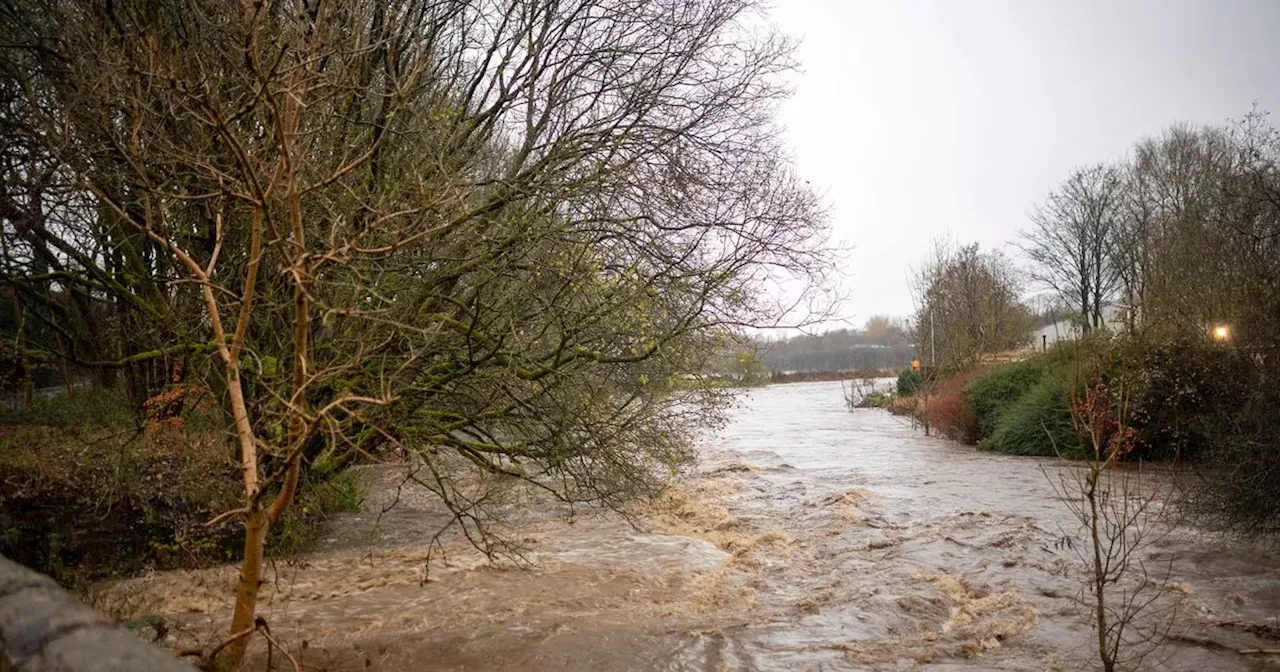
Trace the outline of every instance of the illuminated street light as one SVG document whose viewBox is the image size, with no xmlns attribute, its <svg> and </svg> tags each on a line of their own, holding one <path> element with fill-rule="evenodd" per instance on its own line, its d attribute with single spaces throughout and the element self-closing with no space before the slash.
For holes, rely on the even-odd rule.
<svg viewBox="0 0 1280 672">
<path fill-rule="evenodd" d="M 1229 327 L 1226 325 L 1216 325 L 1212 331 L 1213 338 L 1218 341 L 1225 341 L 1229 339 L 1230 333 Z"/>
</svg>

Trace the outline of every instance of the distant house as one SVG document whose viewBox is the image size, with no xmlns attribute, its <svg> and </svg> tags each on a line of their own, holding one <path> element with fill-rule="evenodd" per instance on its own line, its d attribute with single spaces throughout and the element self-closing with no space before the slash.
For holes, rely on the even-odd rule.
<svg viewBox="0 0 1280 672">
<path fill-rule="evenodd" d="M 1034 332 L 1034 346 L 1038 348 L 1045 344 L 1051 345 L 1063 341 L 1068 341 L 1078 339 L 1081 333 L 1080 325 L 1073 321 L 1064 319 L 1052 323 L 1040 328 Z M 1104 323 L 1107 329 L 1114 331 L 1119 331 L 1125 329 L 1124 312 L 1121 307 L 1109 306 L 1104 309 Z"/>
<path fill-rule="evenodd" d="M 1043 344 L 1052 345 L 1060 341 L 1073 340 L 1079 336 L 1080 330 L 1078 325 L 1066 320 L 1061 320 L 1038 329 L 1035 333 L 1033 343 L 1037 348 Z"/>
</svg>

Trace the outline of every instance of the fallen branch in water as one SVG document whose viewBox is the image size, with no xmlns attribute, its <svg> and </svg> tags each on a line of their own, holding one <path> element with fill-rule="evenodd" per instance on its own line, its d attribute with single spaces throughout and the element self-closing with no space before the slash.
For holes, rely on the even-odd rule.
<svg viewBox="0 0 1280 672">
<path fill-rule="evenodd" d="M 1212 639 L 1184 634 L 1175 634 L 1170 636 L 1170 639 L 1176 641 L 1204 648 L 1211 649 L 1229 651 L 1237 651 L 1232 647 Z"/>
<path fill-rule="evenodd" d="M 254 625 L 239 632 L 227 638 L 211 649 L 193 648 L 178 649 L 173 652 L 176 657 L 200 657 L 200 668 L 209 670 L 216 669 L 216 660 L 219 653 L 228 646 L 259 631 L 269 643 L 268 654 L 268 669 L 271 669 L 270 659 L 273 649 L 277 648 L 287 657 L 295 672 L 301 672 L 301 667 L 297 660 L 270 634 L 269 627 L 266 620 L 260 616 L 255 618 Z"/>
<path fill-rule="evenodd" d="M 282 646 L 270 635 L 269 629 L 264 626 L 262 629 L 262 634 L 268 641 L 272 645 L 277 648 L 287 657 L 291 664 L 294 672 L 301 672 L 301 668 L 297 660 Z M 271 652 L 269 648 L 268 655 L 268 670 L 273 669 L 270 660 Z"/>
</svg>

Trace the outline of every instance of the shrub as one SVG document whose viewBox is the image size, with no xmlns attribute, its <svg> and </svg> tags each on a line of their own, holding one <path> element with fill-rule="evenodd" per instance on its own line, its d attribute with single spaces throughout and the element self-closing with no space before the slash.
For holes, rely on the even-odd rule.
<svg viewBox="0 0 1280 672">
<path fill-rule="evenodd" d="M 281 524 L 273 529 L 273 541 L 268 546 L 271 557 L 286 557 L 304 551 L 315 539 L 325 519 L 333 513 L 360 510 L 368 485 L 360 469 L 345 469 L 334 473 L 322 480 L 308 480 L 301 485 L 297 494 L 297 499 L 281 518 Z"/>
<path fill-rule="evenodd" d="M 1184 461 L 1195 468 L 1184 470 L 1184 509 L 1200 515 L 1202 524 L 1219 529 L 1249 534 L 1280 534 L 1280 433 L 1276 429 L 1276 409 L 1280 407 L 1280 361 L 1264 349 L 1234 348 L 1194 341 L 1151 344 L 1129 343 L 1118 358 L 1125 364 L 1123 373 L 1131 386 L 1131 423 L 1139 432 L 1143 457 Z"/>
<path fill-rule="evenodd" d="M 1203 520 L 1217 529 L 1253 535 L 1280 535 L 1280 433 L 1276 429 L 1276 409 L 1280 407 L 1280 363 L 1271 361 L 1258 368 L 1245 396 L 1236 407 L 1222 409 L 1222 415 L 1210 415 L 1208 419 L 1220 421 L 1220 431 L 1210 435 L 1198 460 L 1201 466 L 1189 485 L 1189 509 L 1200 514 Z"/>
<path fill-rule="evenodd" d="M 858 408 L 884 408 L 890 405 L 895 396 L 887 393 L 867 394 L 854 406 Z"/>
<path fill-rule="evenodd" d="M 977 440 L 987 439 L 995 433 L 999 424 L 1001 415 L 1042 379 L 1049 363 L 1043 355 L 1018 362 L 1002 365 L 975 379 L 966 388 L 965 393 L 975 425 Z"/>
<path fill-rule="evenodd" d="M 1199 343 L 1179 343 L 1150 346 L 1134 343 L 1126 346 L 1119 360 L 1125 363 L 1123 374 L 1129 388 L 1130 424 L 1140 431 L 1142 456 L 1155 459 L 1196 459 L 1213 443 L 1215 437 L 1229 431 L 1231 415 L 1246 404 L 1254 385 L 1254 375 L 1247 357 L 1236 350 Z"/>
<path fill-rule="evenodd" d="M 965 397 L 965 388 L 969 378 L 963 374 L 939 380 L 929 395 L 922 400 L 917 415 L 940 435 L 959 442 L 970 444 L 977 442 L 977 426 L 969 404 Z"/>
<path fill-rule="evenodd" d="M 237 506 L 239 499 L 238 470 L 222 432 L 165 426 L 157 431 L 124 430 L 83 425 L 55 426 L 33 425 L 0 425 L 0 554 L 49 574 L 70 589 L 79 590 L 96 581 L 150 569 L 189 568 L 237 559 L 242 551 L 242 529 L 234 519 L 208 528 L 208 520 Z M 313 541 L 329 513 L 359 509 L 367 487 L 361 471 L 346 469 L 319 479 L 309 474 L 298 491 L 297 499 L 273 531 L 280 543 L 272 546 L 272 555 L 278 557 L 302 551 Z"/>
<path fill-rule="evenodd" d="M 1040 380 L 1000 413 L 992 433 L 980 441 L 979 446 L 983 449 L 1018 455 L 1052 456 L 1057 454 L 1072 457 L 1081 455 L 1081 444 L 1072 422 L 1068 376 L 1060 372 L 1041 373 Z"/>
<path fill-rule="evenodd" d="M 902 397 L 912 396 L 923 384 L 923 380 L 921 374 L 917 371 L 911 368 L 906 368 L 899 373 L 897 381 L 897 394 Z"/>
<path fill-rule="evenodd" d="M 910 396 L 894 396 L 885 407 L 888 412 L 894 415 L 905 416 L 914 416 L 917 410 L 920 401 L 917 398 Z"/>
</svg>

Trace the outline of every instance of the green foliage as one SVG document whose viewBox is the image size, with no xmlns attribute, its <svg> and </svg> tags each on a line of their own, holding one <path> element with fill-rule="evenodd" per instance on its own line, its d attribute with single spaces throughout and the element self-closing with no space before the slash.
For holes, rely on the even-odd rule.
<svg viewBox="0 0 1280 672">
<path fill-rule="evenodd" d="M 272 542 L 269 546 L 269 554 L 274 557 L 285 557 L 305 551 L 315 540 L 325 520 L 333 513 L 359 511 L 367 490 L 367 482 L 359 469 L 346 469 L 335 473 L 324 480 L 305 483 L 300 487 L 296 500 L 281 518 L 279 524 L 272 528 Z"/>
<path fill-rule="evenodd" d="M 885 408 L 894 400 L 894 395 L 887 393 L 879 393 L 875 394 L 869 394 L 865 396 L 858 402 L 857 407 L 862 408 Z"/>
<path fill-rule="evenodd" d="M 1190 339 L 1148 338 L 1119 343 L 1112 351 L 1110 377 L 1121 380 L 1126 391 L 1130 425 L 1139 432 L 1135 455 L 1144 459 L 1175 460 L 1184 463 L 1196 477 L 1184 481 L 1186 498 L 1180 503 L 1187 512 L 1198 515 L 1203 525 L 1250 534 L 1275 534 L 1280 528 L 1280 446 L 1275 426 L 1276 409 L 1280 406 L 1280 362 L 1255 350 Z"/>
<path fill-rule="evenodd" d="M 77 424 L 65 427 L 28 425 L 0 427 L 0 519 L 0 553 L 49 574 L 69 589 L 80 590 L 101 579 L 130 574 L 146 568 L 188 567 L 236 559 L 240 551 L 240 526 L 232 520 L 209 530 L 204 523 L 218 514 L 236 507 L 238 491 L 235 466 L 227 460 L 228 449 L 220 433 L 174 429 L 142 434 Z M 326 517 L 336 512 L 358 510 L 368 488 L 360 470 L 334 468 L 326 477 L 305 479 L 295 501 L 272 532 L 281 543 L 272 550 L 276 556 L 298 553 L 313 542 Z M 62 417 L 83 417 L 69 412 Z"/>
<path fill-rule="evenodd" d="M 332 477 L 316 486 L 314 492 L 314 499 L 319 510 L 325 513 L 346 512 L 352 512 L 360 510 L 364 498 L 367 493 L 368 487 L 362 472 L 355 470 L 347 470 L 338 473 Z"/>
<path fill-rule="evenodd" d="M 1014 404 L 1043 378 L 1047 364 L 1043 355 L 1025 360 L 1000 366 L 969 383 L 964 391 L 977 427 L 977 435 L 979 440 L 991 437 L 1000 423 L 1002 414 Z"/>
<path fill-rule="evenodd" d="M 221 434 L 170 429 L 148 433 L 76 424 L 67 426 L 0 426 L 0 542 L 0 554 L 54 576 L 60 583 L 74 590 L 99 580 L 153 568 L 186 567 L 230 558 L 239 529 L 231 522 L 210 529 L 204 524 L 214 516 L 237 506 L 236 470 Z"/>
<path fill-rule="evenodd" d="M 1048 372 L 1000 413 L 992 433 L 980 441 L 979 446 L 984 449 L 1011 454 L 1048 456 L 1059 455 L 1070 457 L 1081 455 L 1081 445 L 1072 422 L 1070 406 L 1070 385 L 1068 376 L 1060 372 Z"/>
<path fill-rule="evenodd" d="M 923 384 L 923 378 L 919 372 L 911 368 L 905 368 L 899 374 L 897 380 L 897 394 L 904 397 L 913 395 Z"/>
<path fill-rule="evenodd" d="M 1201 456 L 1218 435 L 1229 429 L 1228 417 L 1247 400 L 1254 381 L 1248 360 L 1236 350 L 1199 343 L 1171 343 L 1152 345 L 1133 343 L 1125 347 L 1120 357 L 1126 378 L 1130 383 L 1131 424 L 1139 430 L 1143 456 L 1155 459 L 1194 459 Z"/>
<path fill-rule="evenodd" d="M 736 379 L 746 386 L 759 386 L 769 383 L 769 371 L 766 365 L 760 361 L 757 351 L 753 350 L 736 353 L 732 373 Z"/>
<path fill-rule="evenodd" d="M 61 393 L 50 396 L 35 396 L 28 407 L 12 408 L 0 406 L 0 425 L 66 426 L 75 425 L 120 428 L 131 425 L 135 420 L 127 397 L 119 391 L 94 388 L 78 390 L 73 396 Z"/>
</svg>

